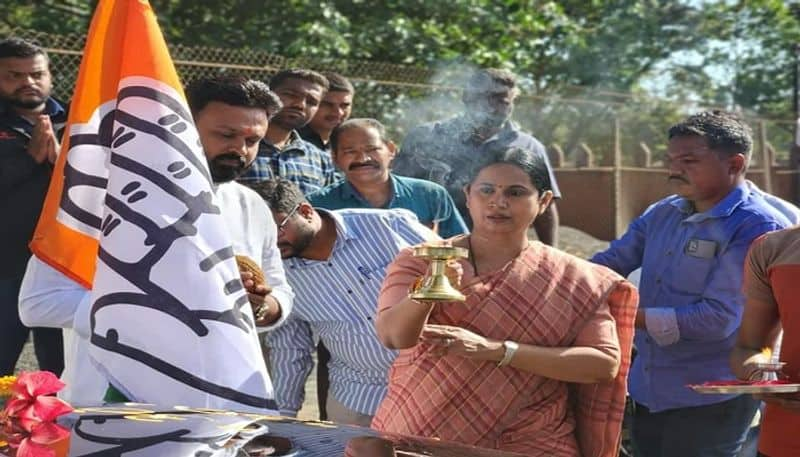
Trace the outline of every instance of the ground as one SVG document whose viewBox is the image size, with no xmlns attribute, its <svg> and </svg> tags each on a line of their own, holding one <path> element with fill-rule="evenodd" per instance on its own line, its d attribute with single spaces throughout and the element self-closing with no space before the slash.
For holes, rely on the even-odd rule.
<svg viewBox="0 0 800 457">
<path fill-rule="evenodd" d="M 560 247 L 567 252 L 582 258 L 586 258 L 592 254 L 608 247 L 608 242 L 598 240 L 576 229 L 569 227 L 561 227 L 559 232 L 560 240 Z M 316 390 L 316 370 L 314 370 L 309 377 L 306 387 L 306 400 L 302 409 L 299 414 L 300 419 L 318 419 L 317 397 Z M 37 370 L 37 366 L 32 346 L 29 342 L 26 346 L 17 367 L 18 370 Z"/>
</svg>

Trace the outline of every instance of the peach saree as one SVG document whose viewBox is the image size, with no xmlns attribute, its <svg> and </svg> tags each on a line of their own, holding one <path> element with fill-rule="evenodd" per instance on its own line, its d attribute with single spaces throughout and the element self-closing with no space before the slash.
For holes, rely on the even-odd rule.
<svg viewBox="0 0 800 457">
<path fill-rule="evenodd" d="M 622 363 L 616 380 L 600 384 L 570 384 L 506 366 L 454 356 L 434 357 L 426 343 L 401 351 L 389 374 L 389 390 L 371 425 L 378 430 L 432 437 L 484 447 L 524 453 L 530 456 L 615 457 L 619 445 L 633 333 L 633 324 L 638 297 L 634 287 L 610 270 L 535 242 L 500 270 L 475 277 L 466 261 L 461 291 L 468 297 L 465 303 L 441 303 L 436 305 L 428 322 L 463 327 L 488 338 L 544 346 L 589 346 L 620 355 Z M 425 273 L 427 265 L 407 249 L 401 253 L 389 268 L 379 300 L 379 309 L 386 308 L 401 301 L 416 278 Z"/>
</svg>

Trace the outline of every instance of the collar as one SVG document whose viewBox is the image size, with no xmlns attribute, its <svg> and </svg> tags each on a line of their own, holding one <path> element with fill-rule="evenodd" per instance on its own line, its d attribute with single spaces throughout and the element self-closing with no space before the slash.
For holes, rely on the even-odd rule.
<svg viewBox="0 0 800 457">
<path fill-rule="evenodd" d="M 335 223 L 337 234 L 337 238 L 333 250 L 335 252 L 341 247 L 344 242 L 358 238 L 358 233 L 352 228 L 347 226 L 343 217 L 338 212 L 321 208 L 315 208 L 316 211 L 330 217 Z"/>
<path fill-rule="evenodd" d="M 749 198 L 751 192 L 745 182 L 743 182 L 735 187 L 732 191 L 713 207 L 706 211 L 701 213 L 695 213 L 693 203 L 682 197 L 671 202 L 671 205 L 683 213 L 690 215 L 684 220 L 687 222 L 700 222 L 708 219 L 728 217 L 744 202 Z"/>
<path fill-rule="evenodd" d="M 330 143 L 325 143 L 322 139 L 320 135 L 308 124 L 306 125 L 297 130 L 297 132 L 301 138 L 319 148 L 325 151 L 329 151 Z"/>
<path fill-rule="evenodd" d="M 349 181 L 345 179 L 342 183 L 340 191 L 342 199 L 354 199 L 364 203 L 370 206 L 368 202 Z M 391 189 L 391 194 L 385 208 L 390 208 L 392 203 L 397 195 L 399 194 L 399 182 L 391 171 L 389 174 L 389 178 Z"/>
<path fill-rule="evenodd" d="M 277 154 L 291 150 L 298 150 L 301 156 L 306 154 L 305 140 L 304 142 L 297 130 L 292 130 L 289 135 L 289 139 L 282 149 L 280 149 L 268 141 L 265 137 L 262 141 L 268 148 L 268 154 L 270 155 Z"/>
<path fill-rule="evenodd" d="M 291 130 L 289 140 L 285 146 L 284 145 L 283 151 L 292 149 L 296 149 L 300 150 L 304 154 L 306 153 L 305 142 L 299 134 L 297 130 Z"/>
</svg>

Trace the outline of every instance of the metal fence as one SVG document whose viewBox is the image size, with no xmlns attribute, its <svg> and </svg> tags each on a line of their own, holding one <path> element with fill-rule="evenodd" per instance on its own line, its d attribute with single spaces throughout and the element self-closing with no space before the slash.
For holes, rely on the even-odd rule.
<svg viewBox="0 0 800 457">
<path fill-rule="evenodd" d="M 314 58 L 289 58 L 261 50 L 172 45 L 170 51 L 184 84 L 198 78 L 223 73 L 236 73 L 265 81 L 282 68 L 308 68 L 320 71 L 336 71 L 348 77 L 356 88 L 354 116 L 376 118 L 384 123 L 393 137 L 399 142 L 408 128 L 420 123 L 453 115 L 461 109 L 459 89 L 470 69 L 456 65 L 444 65 L 434 68 L 423 68 L 379 62 Z M 694 103 L 683 103 L 579 87 L 562 89 L 556 94 L 537 94 L 527 90 L 523 82 L 523 92 L 517 103 L 514 118 L 527 130 L 531 132 L 552 150 L 563 154 L 563 166 L 585 165 L 586 151 L 591 151 L 595 165 L 610 164 L 616 147 L 622 150 L 623 165 L 638 166 L 646 162 L 642 155 L 648 153 L 650 157 L 649 163 L 657 166 L 665 148 L 665 134 L 670 125 L 691 112 L 701 108 Z M 55 96 L 68 100 L 73 92 L 85 39 L 85 35 L 53 35 L 26 29 L 11 29 L 10 34 L 33 40 L 45 48 L 50 54 Z M 755 155 L 757 163 L 762 156 L 761 150 L 771 145 L 778 165 L 788 163 L 790 146 L 794 140 L 794 121 L 770 120 L 744 115 L 750 124 L 763 134 Z"/>
</svg>

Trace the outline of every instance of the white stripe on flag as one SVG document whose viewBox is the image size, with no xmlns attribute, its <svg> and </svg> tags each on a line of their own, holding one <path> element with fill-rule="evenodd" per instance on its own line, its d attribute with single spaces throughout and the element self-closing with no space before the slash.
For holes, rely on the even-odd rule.
<svg viewBox="0 0 800 457">
<path fill-rule="evenodd" d="M 81 147 L 110 150 L 104 211 L 100 218 L 100 250 L 93 290 L 91 354 L 112 383 L 132 400 L 157 404 L 244 410 L 275 409 L 272 388 L 261 353 L 247 296 L 242 286 L 226 230 L 213 194 L 205 158 L 199 146 L 198 136 L 182 96 L 167 85 L 150 78 L 132 77 L 120 81 L 116 109 L 105 114 L 113 119 L 96 124 L 97 144 Z"/>
</svg>

